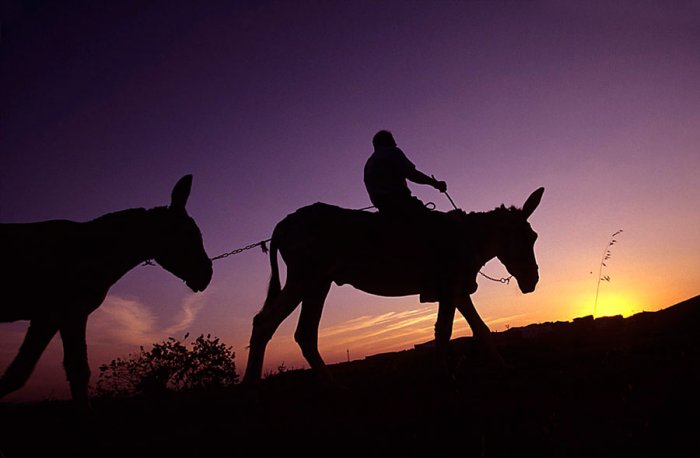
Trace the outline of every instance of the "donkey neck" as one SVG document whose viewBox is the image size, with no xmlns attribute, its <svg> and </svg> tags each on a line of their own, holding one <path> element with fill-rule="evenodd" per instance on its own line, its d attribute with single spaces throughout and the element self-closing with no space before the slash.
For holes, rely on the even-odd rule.
<svg viewBox="0 0 700 458">
<path fill-rule="evenodd" d="M 482 266 L 492 259 L 497 257 L 504 243 L 506 244 L 504 227 L 508 224 L 509 210 L 502 207 L 491 211 L 482 213 L 472 213 L 467 216 L 473 220 L 470 225 L 473 239 L 476 243 L 473 245 L 475 253 L 474 253 L 477 263 Z"/>
<path fill-rule="evenodd" d="M 101 252 L 95 253 L 99 258 L 110 261 L 110 265 L 114 266 L 114 275 L 120 277 L 133 268 L 147 260 L 153 258 L 158 237 L 160 216 L 166 210 L 165 206 L 147 210 L 142 208 L 125 210 L 104 215 L 85 224 L 95 241 L 95 249 Z"/>
</svg>

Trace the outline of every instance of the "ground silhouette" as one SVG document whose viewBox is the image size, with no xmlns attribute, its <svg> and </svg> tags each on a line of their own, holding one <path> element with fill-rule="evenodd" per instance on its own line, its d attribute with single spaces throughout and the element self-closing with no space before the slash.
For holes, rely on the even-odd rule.
<svg viewBox="0 0 700 458">
<path fill-rule="evenodd" d="M 537 236 L 527 221 L 541 201 L 544 188 L 539 188 L 528 197 L 522 209 L 501 207 L 489 212 L 467 214 L 459 209 L 448 213 L 428 212 L 417 216 L 389 217 L 385 215 L 341 208 L 320 203 L 301 208 L 281 221 L 274 229 L 270 245 L 270 261 L 272 273 L 267 296 L 262 309 L 254 318 L 245 381 L 254 382 L 261 377 L 265 348 L 277 328 L 301 303 L 300 317 L 294 336 L 310 366 L 326 377 L 330 378 L 318 349 L 318 330 L 325 299 L 333 282 L 339 285 L 348 284 L 362 291 L 381 296 L 403 296 L 419 294 L 422 302 L 438 302 L 438 315 L 435 327 L 436 349 L 443 354 L 451 336 L 455 312 L 459 310 L 494 361 L 503 364 L 490 338 L 490 331 L 478 314 L 469 296 L 477 290 L 476 277 L 482 266 L 491 259 L 498 258 L 515 278 L 522 293 L 533 292 L 539 278 L 533 247 Z M 278 249 L 287 267 L 286 284 L 281 288 L 277 256 Z"/>
<path fill-rule="evenodd" d="M 204 290 L 212 278 L 212 264 L 204 249 L 201 234 L 194 220 L 188 216 L 185 207 L 191 189 L 192 175 L 186 175 L 173 188 L 170 206 L 151 209 L 131 209 L 105 215 L 85 223 L 61 220 L 21 224 L 0 224 L 0 250 L 4 267 L 0 282 L 0 288 L 5 296 L 0 311 L 0 322 L 30 320 L 30 325 L 19 352 L 0 380 L 0 397 L 22 387 L 31 374 L 37 361 L 56 332 L 60 332 L 64 351 L 64 364 L 74 400 L 86 408 L 88 403 L 88 382 L 90 375 L 85 337 L 88 315 L 101 305 L 110 287 L 128 271 L 147 260 L 153 259 L 164 268 L 183 280 L 194 292 Z"/>
<path fill-rule="evenodd" d="M 430 344 L 418 345 L 416 349 L 372 356 L 362 360 L 328 366 L 330 371 L 349 388 L 341 391 L 326 390 L 311 370 L 292 370 L 267 378 L 251 389 L 241 385 L 219 392 L 180 394 L 165 398 L 95 399 L 94 416 L 88 423 L 74 417 L 68 403 L 0 404 L 0 451 L 8 458 L 35 456 L 145 457 L 238 456 L 371 457 L 500 457 L 523 456 L 552 457 L 593 457 L 698 456 L 700 452 L 696 418 L 700 407 L 698 387 L 700 379 L 700 296 L 667 309 L 628 317 L 584 318 L 570 322 L 544 323 L 493 334 L 510 368 L 507 372 L 493 370 L 471 338 L 454 339 L 451 344 L 452 370 L 449 378 L 441 378 L 428 369 L 434 359 Z"/>
</svg>

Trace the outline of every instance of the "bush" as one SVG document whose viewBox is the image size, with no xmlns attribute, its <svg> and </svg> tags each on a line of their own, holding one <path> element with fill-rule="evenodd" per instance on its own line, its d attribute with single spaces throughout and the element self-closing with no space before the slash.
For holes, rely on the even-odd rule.
<svg viewBox="0 0 700 458">
<path fill-rule="evenodd" d="M 162 342 L 154 344 L 152 349 L 147 352 L 142 346 L 139 352 L 124 359 L 119 358 L 101 366 L 96 388 L 97 394 L 101 396 L 110 396 L 157 395 L 172 391 L 205 390 L 227 387 L 239 382 L 234 360 L 236 354 L 216 337 L 200 335 L 194 342 L 190 342 L 191 350 L 183 342 L 188 338 L 186 334 L 182 342 L 172 337 Z"/>
</svg>

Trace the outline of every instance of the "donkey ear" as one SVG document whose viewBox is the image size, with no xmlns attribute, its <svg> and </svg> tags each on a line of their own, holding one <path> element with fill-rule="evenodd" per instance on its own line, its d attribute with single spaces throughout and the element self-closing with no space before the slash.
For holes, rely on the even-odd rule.
<svg viewBox="0 0 700 458">
<path fill-rule="evenodd" d="M 171 209 L 180 210 L 184 211 L 186 203 L 190 193 L 192 184 L 192 175 L 185 175 L 177 182 L 173 189 L 171 196 L 171 202 L 170 207 Z"/>
<path fill-rule="evenodd" d="M 526 201 L 523 207 L 523 213 L 526 219 L 530 217 L 534 211 L 539 205 L 544 192 L 544 187 L 540 187 L 531 194 Z"/>
</svg>

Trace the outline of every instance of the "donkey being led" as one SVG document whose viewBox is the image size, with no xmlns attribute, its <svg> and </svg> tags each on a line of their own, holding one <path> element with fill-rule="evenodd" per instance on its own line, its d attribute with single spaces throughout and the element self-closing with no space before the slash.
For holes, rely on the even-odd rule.
<svg viewBox="0 0 700 458">
<path fill-rule="evenodd" d="M 130 209 L 104 215 L 94 220 L 83 223 L 61 220 L 22 224 L 0 224 L 0 251 L 4 265 L 0 286 L 6 298 L 0 306 L 0 323 L 29 319 L 30 325 L 19 352 L 0 380 L 0 398 L 25 384 L 41 355 L 56 332 L 60 332 L 64 353 L 64 365 L 74 401 L 83 407 L 88 407 L 88 384 L 90 373 L 87 356 L 86 329 L 88 315 L 102 304 L 110 287 L 131 269 L 147 260 L 152 259 L 186 283 L 194 292 L 203 291 L 212 278 L 212 264 L 204 248 L 200 229 L 184 209 L 191 190 L 192 176 L 188 175 L 178 181 L 172 192 L 170 205 L 151 209 Z"/>
</svg>

